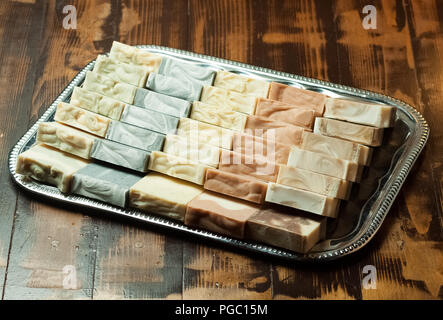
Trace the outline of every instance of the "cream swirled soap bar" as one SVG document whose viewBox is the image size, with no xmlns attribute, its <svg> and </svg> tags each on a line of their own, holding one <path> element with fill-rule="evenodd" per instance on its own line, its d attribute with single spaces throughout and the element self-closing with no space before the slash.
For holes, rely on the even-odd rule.
<svg viewBox="0 0 443 320">
<path fill-rule="evenodd" d="M 148 72 L 157 72 L 160 67 L 163 58 L 159 55 L 151 53 L 145 50 L 138 49 L 138 48 L 115 41 L 114 40 L 110 53 L 110 57 L 116 60 L 124 63 L 131 64 L 138 66 L 142 66 L 147 68 Z"/>
<path fill-rule="evenodd" d="M 203 102 L 195 101 L 192 106 L 192 110 L 189 118 L 199 121 L 204 122 L 225 128 L 237 131 L 243 131 L 245 127 L 247 119 L 246 115 L 242 113 L 234 111 L 227 107 L 214 106 Z"/>
<path fill-rule="evenodd" d="M 94 68 L 94 72 L 108 77 L 117 81 L 133 85 L 139 87 L 143 87 L 146 83 L 149 72 L 147 68 L 143 66 L 139 66 L 123 63 L 116 60 L 112 58 L 101 55 L 99 55 L 95 64 Z"/>
<path fill-rule="evenodd" d="M 241 112 L 247 114 L 254 114 L 257 101 L 257 97 L 251 95 L 247 95 L 217 87 L 209 86 L 204 86 L 202 91 L 200 100 L 205 103 L 222 107 L 228 107 L 234 111 Z"/>
<path fill-rule="evenodd" d="M 219 70 L 215 78 L 214 86 L 238 92 L 242 94 L 251 95 L 266 98 L 268 94 L 270 86 L 270 83 L 263 80 L 251 78 L 222 70 Z"/>
<path fill-rule="evenodd" d="M 114 80 L 110 78 L 94 72 L 88 71 L 83 84 L 83 88 L 89 91 L 92 91 L 114 99 L 119 100 L 125 103 L 132 104 L 138 87 L 128 84 L 119 82 Z"/>
</svg>

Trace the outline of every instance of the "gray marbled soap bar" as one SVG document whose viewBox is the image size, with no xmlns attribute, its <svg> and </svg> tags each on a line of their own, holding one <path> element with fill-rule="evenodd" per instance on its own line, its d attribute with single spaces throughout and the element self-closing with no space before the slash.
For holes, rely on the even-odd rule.
<svg viewBox="0 0 443 320">
<path fill-rule="evenodd" d="M 127 106 L 124 110 L 120 119 L 120 121 L 136 126 L 155 131 L 161 133 L 166 134 L 174 132 L 178 126 L 179 118 L 149 109 L 132 106 Z"/>
<path fill-rule="evenodd" d="M 94 141 L 91 151 L 91 157 L 95 159 L 110 163 L 130 169 L 142 172 L 147 172 L 150 154 L 149 152 L 113 141 L 101 139 L 98 139 Z"/>
<path fill-rule="evenodd" d="M 160 66 L 158 73 L 171 77 L 178 79 L 184 82 L 195 81 L 197 80 L 199 82 L 203 85 L 211 86 L 213 83 L 215 78 L 216 72 L 213 70 L 188 63 L 182 62 L 169 58 L 164 57 Z"/>
<path fill-rule="evenodd" d="M 72 193 L 84 196 L 122 207 L 125 207 L 128 199 L 129 188 L 131 187 L 142 178 L 142 175 L 135 174 L 122 171 L 96 163 L 91 163 L 86 166 L 74 174 L 72 184 Z"/>
<path fill-rule="evenodd" d="M 133 105 L 140 107 L 150 109 L 177 117 L 188 117 L 191 108 L 191 104 L 189 101 L 177 98 L 145 89 L 139 87 L 136 92 Z"/>
<path fill-rule="evenodd" d="M 141 149 L 148 151 L 154 151 L 161 150 L 165 139 L 165 135 L 159 133 L 154 131 L 149 130 L 135 126 L 123 123 L 119 121 L 111 121 L 105 138 L 114 141 L 135 147 Z"/>
<path fill-rule="evenodd" d="M 199 82 L 195 81 L 183 81 L 180 79 L 156 73 L 150 73 L 147 80 L 146 85 L 147 88 L 153 91 L 178 98 L 190 101 L 199 101 L 203 86 Z"/>
</svg>

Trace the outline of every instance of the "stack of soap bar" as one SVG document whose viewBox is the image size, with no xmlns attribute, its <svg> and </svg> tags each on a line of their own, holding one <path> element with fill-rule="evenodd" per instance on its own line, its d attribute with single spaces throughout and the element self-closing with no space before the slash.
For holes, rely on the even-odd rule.
<svg viewBox="0 0 443 320">
<path fill-rule="evenodd" d="M 145 50 L 139 49 L 135 47 L 118 42 L 114 41 L 111 48 L 110 53 L 110 57 L 117 60 L 122 62 L 139 66 L 143 66 L 147 68 L 148 72 L 156 72 L 159 68 L 162 61 L 162 57 L 156 54 L 151 53 Z"/>
<path fill-rule="evenodd" d="M 191 102 L 181 99 L 148 90 L 142 88 L 138 88 L 136 92 L 133 104 L 140 107 L 160 112 L 177 117 L 188 117 L 191 107 Z"/>
<path fill-rule="evenodd" d="M 120 120 L 121 115 L 126 105 L 120 101 L 110 98 L 94 92 L 89 91 L 80 87 L 75 87 L 71 96 L 70 104 L 87 110 L 110 118 L 116 120 Z"/>
<path fill-rule="evenodd" d="M 152 151 L 149 164 L 149 169 L 153 171 L 159 172 L 170 176 L 178 178 L 201 185 L 203 185 L 205 177 L 206 169 L 210 167 L 197 162 L 193 161 L 184 158 L 158 151 Z"/>
<path fill-rule="evenodd" d="M 188 159 L 189 160 L 199 162 L 203 164 L 217 168 L 219 163 L 221 149 L 217 147 L 208 144 L 198 143 L 198 141 L 191 141 L 185 137 L 170 134 L 166 136 L 166 137 L 162 152 L 169 154 Z"/>
<path fill-rule="evenodd" d="M 271 84 L 268 99 L 275 100 L 294 105 L 301 108 L 310 109 L 315 111 L 315 116 L 318 117 L 323 115 L 326 100 L 326 96 L 322 94 L 289 86 L 280 83 L 272 82 Z"/>
<path fill-rule="evenodd" d="M 246 223 L 258 210 L 258 206 L 250 204 L 246 202 L 217 194 L 211 192 L 205 191 L 188 203 L 185 218 L 185 225 L 201 228 L 218 233 L 238 238 L 243 238 Z"/>
<path fill-rule="evenodd" d="M 205 189 L 227 195 L 237 198 L 260 204 L 264 202 L 266 194 L 267 183 L 254 178 L 242 176 L 215 169 L 207 169 L 206 173 L 206 177 L 204 185 Z"/>
<path fill-rule="evenodd" d="M 245 114 L 237 112 L 232 110 L 228 107 L 223 107 L 210 105 L 206 103 L 195 101 L 193 104 L 191 113 L 189 117 L 195 120 L 204 122 L 219 126 L 225 128 L 238 131 L 243 131 L 246 123 L 247 117 Z"/>
<path fill-rule="evenodd" d="M 215 71 L 208 68 L 197 66 L 189 63 L 183 62 L 170 58 L 162 58 L 161 64 L 159 68 L 158 73 L 171 77 L 178 79 L 183 82 L 193 82 L 197 81 L 203 85 L 211 86 L 214 80 L 215 75 Z"/>
<path fill-rule="evenodd" d="M 291 207 L 320 215 L 334 218 L 337 217 L 338 212 L 339 200 L 334 198 L 304 190 L 290 187 L 274 183 L 269 183 L 266 195 L 266 201 Z"/>
<path fill-rule="evenodd" d="M 245 132 L 249 134 L 254 135 L 270 140 L 274 140 L 284 144 L 291 145 L 299 145 L 301 141 L 302 135 L 304 129 L 301 127 L 294 126 L 284 122 L 280 121 L 276 121 L 261 117 L 257 116 L 248 116 L 245 128 Z"/>
<path fill-rule="evenodd" d="M 315 133 L 327 136 L 339 138 L 366 145 L 376 147 L 382 145 L 383 135 L 383 128 L 378 128 L 331 119 L 325 118 L 316 118 L 314 126 L 314 133 Z"/>
<path fill-rule="evenodd" d="M 94 72 L 108 77 L 116 81 L 125 83 L 140 87 L 143 87 L 146 83 L 147 78 L 149 73 L 148 68 L 141 66 L 119 62 L 118 60 L 103 55 L 99 55 L 95 63 L 94 68 Z"/>
<path fill-rule="evenodd" d="M 133 106 L 127 106 L 122 113 L 120 121 L 129 124 L 150 130 L 165 134 L 175 132 L 179 122 L 179 118 L 160 112 L 155 111 L 144 108 Z"/>
<path fill-rule="evenodd" d="M 292 208 L 274 205 L 276 206 L 268 206 L 260 210 L 248 219 L 245 229 L 245 238 L 283 248 L 296 252 L 307 253 L 315 244 L 321 240 L 324 235 L 326 228 L 326 219 L 321 217 L 314 216 L 310 216 Z"/>
<path fill-rule="evenodd" d="M 242 94 L 249 95 L 254 95 L 258 97 L 266 98 L 268 94 L 270 86 L 270 83 L 262 80 L 256 79 L 251 78 L 222 70 L 219 70 L 215 78 L 214 86 L 238 92 Z"/>
<path fill-rule="evenodd" d="M 195 81 L 182 81 L 179 79 L 171 77 L 156 73 L 151 73 L 148 78 L 146 85 L 146 88 L 159 93 L 190 101 L 199 100 L 202 90 L 202 86 L 199 82 Z"/>
<path fill-rule="evenodd" d="M 190 201 L 203 192 L 203 188 L 195 184 L 161 174 L 159 173 L 151 172 L 130 188 L 129 205 L 132 207 L 178 220 L 183 222 L 184 220 L 187 205 Z"/>
<path fill-rule="evenodd" d="M 213 105 L 224 107 L 229 107 L 231 110 L 248 114 L 254 114 L 257 101 L 257 97 L 250 95 L 245 95 L 234 91 L 228 90 L 221 88 L 209 86 L 204 86 L 202 92 L 201 96 L 200 101 L 208 104 Z"/>
<path fill-rule="evenodd" d="M 83 84 L 83 88 L 89 91 L 92 91 L 123 102 L 125 103 L 132 104 L 136 93 L 137 87 L 129 84 L 119 82 L 112 79 L 108 77 L 98 74 L 94 72 L 88 71 Z"/>
<path fill-rule="evenodd" d="M 180 118 L 179 125 L 178 124 L 177 134 L 181 136 L 185 137 L 191 141 L 197 141 L 200 143 L 209 144 L 218 147 L 227 149 L 231 149 L 232 145 L 233 131 L 223 128 L 202 122 L 194 120 L 187 118 Z"/>
<path fill-rule="evenodd" d="M 240 153 L 234 152 L 227 150 L 222 150 L 219 166 L 219 170 L 229 172 L 234 174 L 248 176 L 252 177 L 268 182 L 276 182 L 279 170 L 279 165 L 272 162 L 264 161 L 264 158 L 256 158 L 244 155 Z"/>
<path fill-rule="evenodd" d="M 305 128 L 311 130 L 313 126 L 315 117 L 315 112 L 311 109 L 307 109 L 298 107 L 294 105 L 289 104 L 274 100 L 260 98 L 257 103 L 256 110 L 256 115 L 264 117 L 273 120 L 281 121 Z"/>
<path fill-rule="evenodd" d="M 328 98 L 325 107 L 324 117 L 347 121 L 365 125 L 374 126 L 374 127 L 383 128 L 392 127 L 395 116 L 396 109 L 391 106 L 369 103 L 358 102 L 356 101 L 344 99 Z"/>
<path fill-rule="evenodd" d="M 85 196 L 94 199 L 122 207 L 126 207 L 129 192 L 129 188 L 142 178 L 141 176 L 112 168 L 110 167 L 95 163 L 90 163 L 75 173 L 73 177 L 72 186 L 72 193 Z"/>
<path fill-rule="evenodd" d="M 89 162 L 82 159 L 41 144 L 37 144 L 32 147 L 18 156 L 16 168 L 16 172 L 23 175 L 28 176 L 36 180 L 56 186 L 60 191 L 66 193 L 70 192 L 72 177 L 76 172 L 86 166 Z"/>
</svg>

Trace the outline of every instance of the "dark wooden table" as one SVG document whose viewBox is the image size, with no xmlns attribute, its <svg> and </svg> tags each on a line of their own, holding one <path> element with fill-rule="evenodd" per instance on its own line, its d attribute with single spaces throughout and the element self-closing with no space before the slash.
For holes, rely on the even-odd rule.
<svg viewBox="0 0 443 320">
<path fill-rule="evenodd" d="M 158 298 L 195 299 L 237 298 L 248 299 L 441 299 L 443 295 L 442 219 L 443 125 L 443 1 L 382 0 L 298 1 L 179 0 L 149 1 L 124 0 L 102 1 L 78 1 L 2 0 L 0 4 L 0 120 L 1 165 L 0 222 L 0 288 L 4 299 L 39 299 L 43 298 L 84 299 Z M 414 106 L 425 116 L 431 127 L 431 137 L 376 237 L 361 252 L 332 264 L 317 266 L 292 265 L 192 240 L 159 230 L 114 220 L 79 209 L 50 203 L 17 189 L 10 179 L 7 167 L 9 149 L 36 120 L 79 70 L 99 54 L 109 50 L 114 39 L 130 44 L 155 44 L 187 50 L 375 91 L 396 97 Z M 364 265 L 375 265 L 377 272 L 377 289 L 365 289 L 361 282 Z M 377 8 L 377 29 L 363 29 L 363 8 L 369 2 Z M 77 29 L 63 29 L 64 7 L 71 4 L 75 6 L 77 13 Z M 64 283 L 68 273 L 75 276 L 77 283 Z"/>
</svg>

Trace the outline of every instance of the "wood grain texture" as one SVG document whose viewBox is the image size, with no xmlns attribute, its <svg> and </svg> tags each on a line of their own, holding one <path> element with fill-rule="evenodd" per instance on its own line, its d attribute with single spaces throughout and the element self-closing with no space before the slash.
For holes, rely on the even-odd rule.
<svg viewBox="0 0 443 320">
<path fill-rule="evenodd" d="M 304 0 L 300 1 L 260 0 L 170 0 L 26 1 L 0 1 L 0 90 L 2 97 L 0 108 L 4 115 L 0 120 L 1 165 L 0 181 L 4 191 L 0 196 L 0 284 L 3 298 L 128 299 L 219 299 L 443 299 L 442 238 L 442 147 L 443 93 L 442 80 L 443 21 L 441 1 L 379 0 L 372 3 L 377 9 L 377 30 L 364 30 L 362 8 L 369 3 L 362 0 Z M 342 260 L 323 266 L 293 265 L 182 237 L 150 227 L 143 227 L 76 208 L 50 203 L 17 190 L 10 180 L 7 168 L 7 153 L 20 136 L 43 112 L 80 69 L 99 54 L 109 50 L 114 39 L 130 44 L 154 44 L 178 48 L 384 93 L 409 103 L 423 113 L 432 128 L 429 143 L 415 165 L 378 234 L 363 250 Z M 362 287 L 362 269 L 366 264 L 377 267 L 377 290 L 367 290 Z M 62 26 L 64 5 L 75 5 L 78 15 L 77 30 L 65 30 Z M 69 290 L 63 289 L 64 266 L 74 266 L 78 285 Z"/>
</svg>

